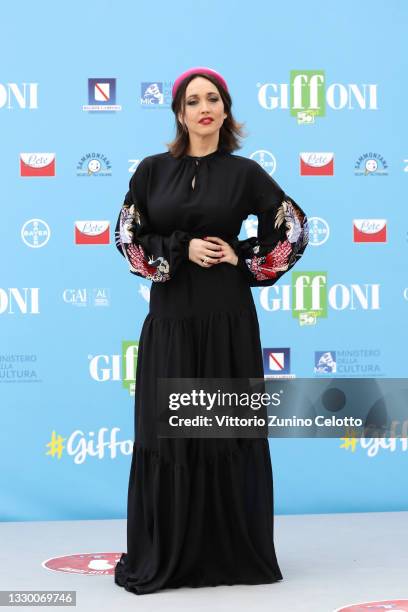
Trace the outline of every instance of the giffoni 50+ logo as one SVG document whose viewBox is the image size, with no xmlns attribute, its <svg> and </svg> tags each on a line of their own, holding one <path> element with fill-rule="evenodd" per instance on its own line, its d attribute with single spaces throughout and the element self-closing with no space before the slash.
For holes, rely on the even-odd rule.
<svg viewBox="0 0 408 612">
<path fill-rule="evenodd" d="M 296 117 L 298 124 L 309 125 L 315 123 L 315 117 L 324 117 L 326 113 L 326 105 L 334 111 L 349 110 L 378 110 L 377 97 L 377 84 L 337 83 L 327 84 L 324 70 L 291 70 L 289 83 L 258 83 L 258 101 L 261 107 L 267 110 L 281 109 L 290 111 L 291 116 Z"/>
<path fill-rule="evenodd" d="M 116 381 L 122 381 L 122 387 L 128 390 L 129 394 L 133 395 L 135 391 L 135 381 L 139 342 L 135 341 L 124 340 L 122 343 L 122 349 L 121 354 L 108 354 L 88 355 L 89 363 L 89 370 L 91 378 L 97 382 Z"/>
<path fill-rule="evenodd" d="M 261 307 L 268 312 L 280 310 L 285 311 L 292 311 L 292 316 L 299 320 L 300 325 L 315 325 L 318 319 L 327 317 L 329 308 L 337 311 L 362 309 L 363 310 L 380 310 L 380 283 L 351 283 L 347 285 L 343 283 L 338 283 L 328 286 L 327 271 L 298 271 L 292 273 L 292 284 L 275 285 L 261 288 L 259 297 Z"/>
</svg>

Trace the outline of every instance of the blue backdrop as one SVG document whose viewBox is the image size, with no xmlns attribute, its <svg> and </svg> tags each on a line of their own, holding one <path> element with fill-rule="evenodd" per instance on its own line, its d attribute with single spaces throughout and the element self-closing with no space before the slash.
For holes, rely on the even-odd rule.
<svg viewBox="0 0 408 612">
<path fill-rule="evenodd" d="M 385 4 L 375 0 L 368 7 L 349 1 L 319 6 L 318 13 L 302 2 L 276 3 L 262 0 L 251 6 L 229 2 L 181 0 L 175 4 L 100 0 L 98 5 L 82 3 L 25 2 L 1 6 L 3 55 L 0 83 L 1 166 L 3 181 L 1 237 L 2 279 L 0 292 L 1 472 L 0 504 L 2 520 L 124 518 L 133 430 L 134 372 L 140 328 L 148 310 L 150 282 L 132 275 L 114 245 L 113 229 L 130 178 L 140 158 L 163 151 L 174 135 L 174 119 L 170 107 L 172 82 L 183 70 L 202 64 L 222 72 L 230 87 L 235 118 L 245 123 L 248 136 L 237 154 L 255 158 L 304 209 L 311 223 L 311 242 L 300 264 L 271 288 L 252 288 L 260 322 L 266 375 L 317 377 L 321 376 L 406 377 L 407 315 L 408 301 L 406 195 L 408 148 L 401 135 L 406 122 L 407 85 L 405 75 L 407 4 L 401 0 Z M 360 440 L 353 446 L 345 440 L 271 439 L 276 514 L 407 510 L 407 440 Z M 256 219 L 249 218 L 242 228 L 241 239 L 256 231 Z M 313 294 L 313 278 L 321 287 Z M 302 314 L 295 306 L 303 301 Z"/>
</svg>

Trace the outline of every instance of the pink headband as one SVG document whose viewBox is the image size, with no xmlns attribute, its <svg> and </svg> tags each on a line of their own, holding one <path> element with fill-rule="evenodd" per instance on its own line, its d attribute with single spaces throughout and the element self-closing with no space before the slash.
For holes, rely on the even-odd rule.
<svg viewBox="0 0 408 612">
<path fill-rule="evenodd" d="M 183 80 L 192 74 L 197 73 L 208 74 L 216 78 L 219 82 L 224 88 L 224 89 L 228 91 L 228 88 L 225 79 L 219 73 L 214 70 L 210 68 L 204 67 L 196 67 L 188 70 L 182 73 L 175 81 L 173 85 L 172 92 L 172 98 L 174 99 L 178 88 Z"/>
</svg>

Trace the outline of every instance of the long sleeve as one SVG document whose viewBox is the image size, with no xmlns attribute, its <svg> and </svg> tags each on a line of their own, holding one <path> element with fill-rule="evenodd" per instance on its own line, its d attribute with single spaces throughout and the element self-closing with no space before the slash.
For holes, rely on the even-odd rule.
<svg viewBox="0 0 408 612">
<path fill-rule="evenodd" d="M 155 282 L 164 282 L 170 280 L 175 274 L 181 263 L 188 259 L 188 250 L 191 237 L 189 233 L 181 230 L 175 230 L 168 237 L 153 232 L 148 216 L 146 202 L 150 171 L 149 157 L 145 157 L 139 164 L 129 183 L 129 188 L 119 213 L 115 229 L 115 243 L 118 250 L 126 258 L 131 273 Z"/>
<path fill-rule="evenodd" d="M 278 183 L 255 161 L 251 176 L 252 210 L 247 214 L 256 214 L 258 221 L 258 227 L 257 236 L 242 240 L 234 239 L 231 244 L 238 256 L 238 266 L 242 270 L 251 286 L 271 286 L 300 259 L 308 243 L 309 235 L 308 223 L 306 214 L 296 202 L 282 190 Z"/>
</svg>

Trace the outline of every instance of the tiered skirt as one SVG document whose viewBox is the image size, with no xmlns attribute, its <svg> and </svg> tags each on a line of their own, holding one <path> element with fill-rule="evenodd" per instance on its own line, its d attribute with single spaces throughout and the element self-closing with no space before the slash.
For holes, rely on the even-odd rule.
<svg viewBox="0 0 408 612">
<path fill-rule="evenodd" d="M 127 552 L 123 553 L 115 569 L 115 583 L 136 594 L 145 594 L 168 588 L 271 583 L 282 579 L 274 548 L 274 511 L 272 466 L 267 438 L 158 438 L 157 378 L 263 378 L 263 364 L 258 321 L 251 290 L 239 268 L 225 262 L 206 270 L 188 260 L 170 281 L 152 284 L 149 309 L 140 334 L 136 378 L 135 407 L 135 438 L 129 479 L 127 517 Z"/>
</svg>

